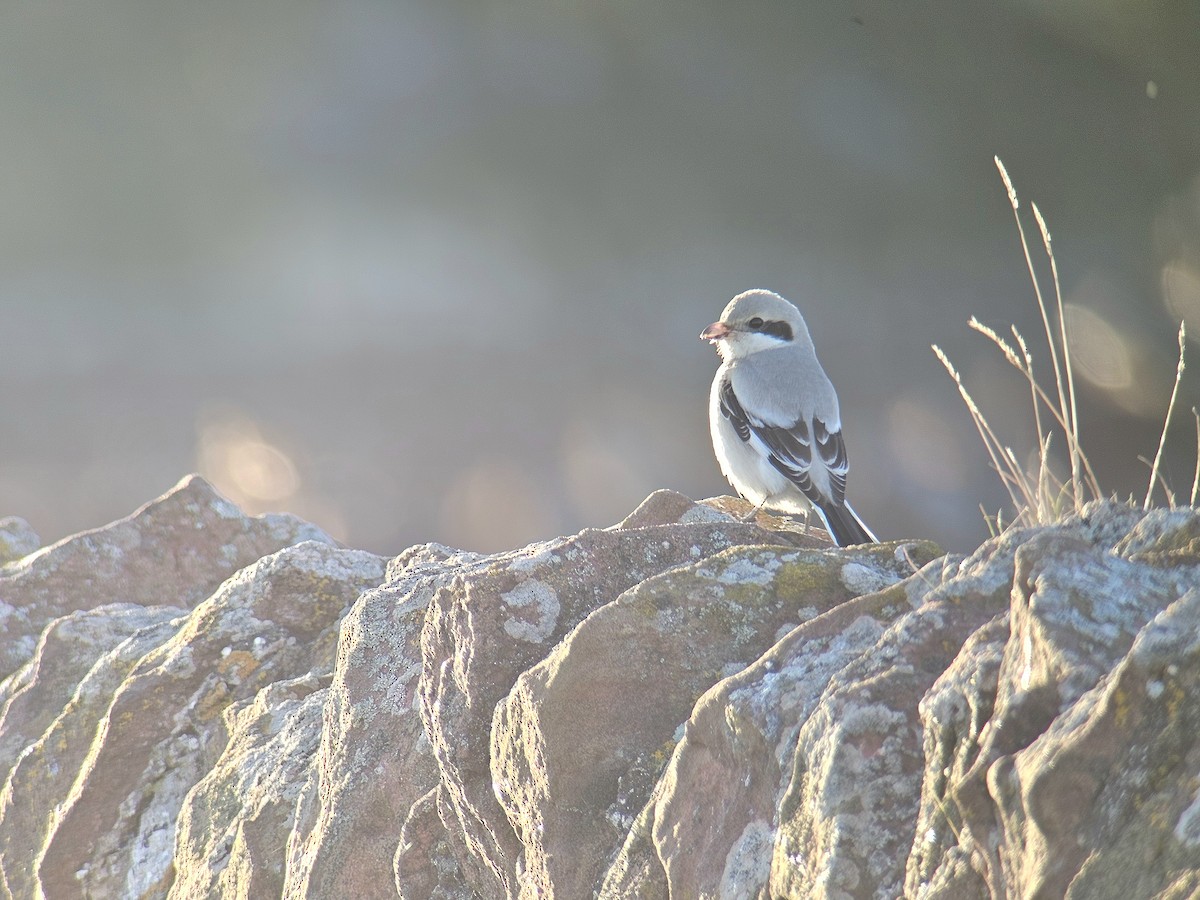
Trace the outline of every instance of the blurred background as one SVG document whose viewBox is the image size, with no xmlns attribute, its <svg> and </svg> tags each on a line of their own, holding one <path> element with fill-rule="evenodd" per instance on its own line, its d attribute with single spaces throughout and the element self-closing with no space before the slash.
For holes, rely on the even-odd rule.
<svg viewBox="0 0 1200 900">
<path fill-rule="evenodd" d="M 882 537 L 933 537 L 950 550 L 972 549 L 1005 497 L 952 383 L 929 348 L 941 344 L 1006 442 L 1023 454 L 1036 448 L 1026 386 L 967 320 L 1022 329 L 1047 380 L 1048 358 L 1011 210 L 991 158 L 1002 156 L 1024 203 L 1035 200 L 1049 222 L 1075 337 L 1085 444 L 1106 490 L 1142 497 L 1174 377 L 1178 320 L 1200 339 L 1200 3 L 1145 0 L 878 0 L 680 4 L 425 0 L 216 0 L 206 3 L 50 0 L 4 7 L 0 53 L 0 514 L 26 517 L 46 543 L 126 514 L 196 469 L 249 511 L 292 510 L 354 546 L 390 555 L 423 540 L 488 551 L 619 520 L 654 488 L 673 488 L 698 498 L 728 491 L 709 448 L 705 399 L 718 358 L 697 336 L 737 291 L 762 286 L 781 292 L 802 308 L 842 402 L 854 505 Z M 1195 463 L 1199 354 L 1182 387 L 1165 475 L 1186 502 Z"/>
</svg>

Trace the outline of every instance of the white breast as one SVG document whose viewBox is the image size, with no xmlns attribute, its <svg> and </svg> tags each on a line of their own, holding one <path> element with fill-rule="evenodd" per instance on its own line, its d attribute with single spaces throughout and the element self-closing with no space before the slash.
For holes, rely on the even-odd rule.
<svg viewBox="0 0 1200 900">
<path fill-rule="evenodd" d="M 742 441 L 734 427 L 720 410 L 720 387 L 725 371 L 724 365 L 717 373 L 711 386 L 709 407 L 710 431 L 716 457 L 722 472 L 739 494 L 752 503 L 796 514 L 804 514 L 810 506 L 801 492 L 771 464 L 768 459 L 755 448 L 755 443 Z"/>
</svg>

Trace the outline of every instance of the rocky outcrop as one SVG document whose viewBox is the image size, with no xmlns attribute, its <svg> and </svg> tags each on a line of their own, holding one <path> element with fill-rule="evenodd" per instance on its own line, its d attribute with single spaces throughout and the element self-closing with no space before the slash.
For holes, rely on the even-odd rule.
<svg viewBox="0 0 1200 900">
<path fill-rule="evenodd" d="M 148 608 L 158 606 L 190 607 L 211 594 L 226 577 L 270 553 L 303 540 L 331 541 L 322 531 L 291 516 L 247 517 L 198 477 L 190 475 L 164 497 L 103 528 L 76 535 L 37 551 L 36 536 L 23 521 L 11 518 L 0 521 L 0 563 L 8 563 L 0 572 L 0 678 L 30 659 L 41 631 L 57 617 L 116 603 L 129 603 Z"/>
<path fill-rule="evenodd" d="M 0 569 L 0 595 L 11 610 L 8 622 L 30 622 L 73 607 L 79 611 L 47 622 L 30 660 L 0 685 L 3 708 L 0 732 L 7 776 L 0 791 L 0 858 L 6 891 L 13 897 L 46 896 L 134 897 L 163 895 L 181 878 L 172 863 L 177 839 L 194 833 L 194 808 L 184 802 L 199 781 L 224 759 L 243 704 L 253 703 L 261 690 L 281 702 L 283 681 L 330 672 L 340 617 L 362 590 L 382 579 L 385 561 L 358 551 L 337 549 L 320 531 L 289 517 L 247 518 L 198 479 L 188 479 L 164 497 L 114 525 L 67 540 Z M 217 812 L 206 808 L 206 830 L 222 824 Z M 225 795 L 223 806 L 236 802 L 240 819 L 245 797 Z M 183 839 L 179 847 L 185 864 L 193 847 Z"/>
<path fill-rule="evenodd" d="M 426 544 L 388 561 L 338 545 L 291 517 L 246 517 L 194 477 L 125 520 L 44 549 L 20 520 L 0 520 L 0 656 L 8 673 L 0 688 L 0 897 L 84 897 L 727 898 L 784 897 L 1184 897 L 1200 888 L 1200 637 L 1200 518 L 1192 510 L 1142 512 L 1100 503 L 1058 526 L 1007 532 L 964 559 L 917 541 L 841 549 L 770 516 L 741 522 L 744 504 L 657 492 L 622 523 L 486 557 Z"/>
</svg>

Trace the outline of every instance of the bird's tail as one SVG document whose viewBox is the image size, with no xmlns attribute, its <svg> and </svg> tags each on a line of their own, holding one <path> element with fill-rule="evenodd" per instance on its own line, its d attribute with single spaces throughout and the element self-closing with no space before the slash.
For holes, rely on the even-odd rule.
<svg viewBox="0 0 1200 900">
<path fill-rule="evenodd" d="M 858 544 L 879 542 L 876 537 L 847 502 L 836 506 L 831 504 L 818 510 L 829 532 L 837 546 L 842 547 Z"/>
</svg>

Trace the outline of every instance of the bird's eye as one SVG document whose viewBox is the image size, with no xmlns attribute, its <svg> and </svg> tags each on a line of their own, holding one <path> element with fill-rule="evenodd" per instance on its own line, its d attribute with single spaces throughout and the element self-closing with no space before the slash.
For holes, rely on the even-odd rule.
<svg viewBox="0 0 1200 900">
<path fill-rule="evenodd" d="M 749 320 L 747 324 L 753 330 L 758 330 L 763 326 L 764 320 L 760 317 L 754 317 Z"/>
</svg>

